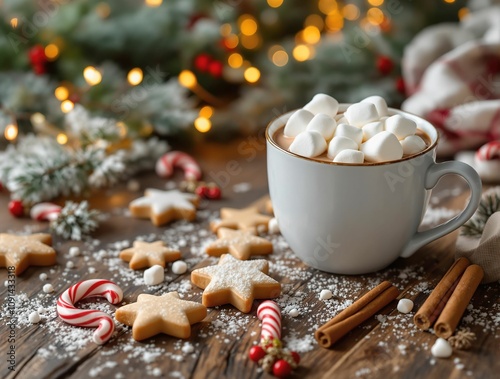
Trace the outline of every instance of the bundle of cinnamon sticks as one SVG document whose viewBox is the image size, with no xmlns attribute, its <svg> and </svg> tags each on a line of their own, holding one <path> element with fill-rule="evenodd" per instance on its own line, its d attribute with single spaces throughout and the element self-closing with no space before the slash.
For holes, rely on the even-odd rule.
<svg viewBox="0 0 500 379">
<path fill-rule="evenodd" d="M 473 264 L 466 258 L 462 257 L 455 262 L 441 280 L 419 310 L 414 317 L 414 323 L 421 329 L 426 330 L 434 325 L 435 334 L 439 337 L 446 338 L 450 337 L 454 332 L 473 295 L 484 276 L 484 272 L 480 266 Z"/>
<path fill-rule="evenodd" d="M 434 325 L 436 335 L 446 339 L 453 334 L 465 310 L 484 275 L 483 269 L 479 265 L 471 264 L 467 258 L 459 258 L 451 267 L 413 318 L 415 323 L 420 329 L 428 329 Z M 328 348 L 345 335 L 359 325 L 374 315 L 398 297 L 400 292 L 397 288 L 388 281 L 385 281 L 371 290 L 318 329 L 315 333 L 315 337 L 320 346 Z"/>
<path fill-rule="evenodd" d="M 315 333 L 315 337 L 320 346 L 328 348 L 354 328 L 374 315 L 396 298 L 400 293 L 398 289 L 388 281 L 384 281 L 341 312 L 331 320 L 318 329 Z"/>
</svg>

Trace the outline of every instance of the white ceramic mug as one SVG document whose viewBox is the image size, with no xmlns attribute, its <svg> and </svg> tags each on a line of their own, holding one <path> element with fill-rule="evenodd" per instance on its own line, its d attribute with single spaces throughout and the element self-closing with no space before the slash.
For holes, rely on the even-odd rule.
<svg viewBox="0 0 500 379">
<path fill-rule="evenodd" d="M 415 121 L 420 129 L 430 137 L 431 143 L 423 152 L 413 156 L 390 162 L 357 165 L 315 161 L 284 150 L 273 139 L 275 132 L 284 125 L 293 112 L 289 112 L 271 122 L 266 131 L 267 147 L 267 164 L 270 195 L 277 220 L 282 234 L 296 255 L 308 265 L 324 271 L 340 274 L 360 274 L 374 272 L 387 266 L 400 257 L 409 257 L 424 245 L 453 231 L 466 222 L 477 209 L 481 195 L 481 181 L 475 170 L 466 164 L 455 161 L 435 163 L 438 132 L 429 122 L 416 116 L 390 108 L 390 114 L 400 114 Z M 418 231 L 430 197 L 430 191 L 445 174 L 457 174 L 466 180 L 471 190 L 469 203 L 461 213 L 447 222 L 427 231 Z M 344 111 L 348 105 L 343 103 L 339 111 Z"/>
</svg>

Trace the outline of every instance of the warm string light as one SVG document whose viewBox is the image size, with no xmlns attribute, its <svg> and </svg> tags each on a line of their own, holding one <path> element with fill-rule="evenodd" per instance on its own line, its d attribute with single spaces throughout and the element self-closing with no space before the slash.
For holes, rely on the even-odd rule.
<svg viewBox="0 0 500 379">
<path fill-rule="evenodd" d="M 102 81 L 102 75 L 95 67 L 89 66 L 84 69 L 83 74 L 85 80 L 90 86 L 94 86 L 98 84 Z"/>
<path fill-rule="evenodd" d="M 127 76 L 127 80 L 129 83 L 130 84 L 135 86 L 141 83 L 143 79 L 143 71 L 139 68 L 134 68 L 130 70 Z"/>
<path fill-rule="evenodd" d="M 273 8 L 277 8 L 281 6 L 283 4 L 283 0 L 267 0 L 268 5 Z"/>
<path fill-rule="evenodd" d="M 12 141 L 16 139 L 18 135 L 18 129 L 17 125 L 13 124 L 8 124 L 5 129 L 4 132 L 4 136 L 8 141 Z"/>
<path fill-rule="evenodd" d="M 208 118 L 202 117 L 198 117 L 194 122 L 195 129 L 202 133 L 204 133 L 208 132 L 211 128 L 212 125 L 210 120 Z"/>
<path fill-rule="evenodd" d="M 163 0 L 145 0 L 145 4 L 150 7 L 158 7 L 162 4 Z"/>
<path fill-rule="evenodd" d="M 64 113 L 69 113 L 74 108 L 74 104 L 72 101 L 68 100 L 64 100 L 61 104 L 61 111 Z"/>
<path fill-rule="evenodd" d="M 232 53 L 228 58 L 228 65 L 232 68 L 239 68 L 242 66 L 243 62 L 243 57 L 238 53 Z"/>
<path fill-rule="evenodd" d="M 384 0 L 368 0 L 368 3 L 373 6 L 381 6 L 384 2 Z"/>
<path fill-rule="evenodd" d="M 179 84 L 195 93 L 199 98 L 213 104 L 221 105 L 221 107 L 224 103 L 216 97 L 211 94 L 198 84 L 197 78 L 193 72 L 189 70 L 184 70 L 179 73 L 178 78 Z"/>
<path fill-rule="evenodd" d="M 294 59 L 300 62 L 305 61 L 311 58 L 312 54 L 312 50 L 309 46 L 302 44 L 298 44 L 300 45 L 295 46 L 292 52 Z"/>
<path fill-rule="evenodd" d="M 460 21 L 461 20 L 465 17 L 470 13 L 470 10 L 468 8 L 464 7 L 462 8 L 458 11 L 458 16 Z"/>
<path fill-rule="evenodd" d="M 319 0 L 318 4 L 318 8 L 323 14 L 327 15 L 331 13 L 332 12 L 337 11 L 338 7 L 338 3 L 334 0 Z"/>
<path fill-rule="evenodd" d="M 67 135 L 63 133 L 59 133 L 56 138 L 56 140 L 59 144 L 63 145 L 67 143 L 68 141 L 68 137 Z"/>
<path fill-rule="evenodd" d="M 45 55 L 49 61 L 52 61 L 56 59 L 59 55 L 59 49 L 57 45 L 53 44 L 50 44 L 46 46 L 44 50 Z"/>
<path fill-rule="evenodd" d="M 370 8 L 367 12 L 367 18 L 368 22 L 372 24 L 377 26 L 383 23 L 385 17 L 383 11 L 378 8 Z"/>
<path fill-rule="evenodd" d="M 56 88 L 54 92 L 55 97 L 60 101 L 63 101 L 68 99 L 69 95 L 69 90 L 64 86 L 60 86 Z"/>
<path fill-rule="evenodd" d="M 200 117 L 209 118 L 211 118 L 213 114 L 213 109 L 212 107 L 207 105 L 208 106 L 204 106 L 200 109 L 199 114 Z"/>
<path fill-rule="evenodd" d="M 247 82 L 252 83 L 256 83 L 260 78 L 260 71 L 255 67 L 248 67 L 244 72 L 244 77 Z"/>
<path fill-rule="evenodd" d="M 11 19 L 10 22 L 12 28 L 15 29 L 18 27 L 18 19 L 19 18 L 15 17 Z"/>
<path fill-rule="evenodd" d="M 360 15 L 360 11 L 359 9 L 356 5 L 352 4 L 346 4 L 342 9 L 342 16 L 348 20 L 353 21 L 358 19 Z"/>
</svg>

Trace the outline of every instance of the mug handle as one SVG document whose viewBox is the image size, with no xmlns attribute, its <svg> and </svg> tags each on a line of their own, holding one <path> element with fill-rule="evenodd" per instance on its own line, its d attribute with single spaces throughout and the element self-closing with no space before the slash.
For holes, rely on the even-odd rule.
<svg viewBox="0 0 500 379">
<path fill-rule="evenodd" d="M 442 176 L 449 174 L 455 174 L 461 176 L 466 180 L 471 191 L 469 202 L 463 211 L 458 215 L 446 222 L 429 230 L 421 232 L 416 232 L 412 238 L 407 244 L 400 255 L 405 258 L 410 256 L 423 246 L 457 229 L 470 219 L 477 209 L 480 202 L 482 191 L 482 185 L 481 180 L 477 172 L 470 166 L 462 162 L 454 161 L 450 161 L 442 163 L 435 163 L 429 167 L 426 173 L 425 184 L 425 189 L 430 189 L 434 187 Z"/>
</svg>

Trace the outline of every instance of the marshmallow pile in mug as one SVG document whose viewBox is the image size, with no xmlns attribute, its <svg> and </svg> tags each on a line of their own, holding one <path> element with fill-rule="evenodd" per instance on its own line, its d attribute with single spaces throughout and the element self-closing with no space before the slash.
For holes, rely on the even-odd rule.
<svg viewBox="0 0 500 379">
<path fill-rule="evenodd" d="M 327 157 L 334 162 L 360 164 L 364 162 L 382 162 L 400 159 L 405 155 L 412 155 L 424 150 L 427 146 L 423 139 L 416 135 L 417 126 L 414 121 L 399 115 L 388 116 L 388 108 L 384 99 L 379 96 L 372 96 L 349 106 L 344 113 L 338 113 L 339 105 L 337 100 L 327 94 L 316 94 L 309 103 L 292 114 L 285 125 L 284 136 L 294 138 L 288 150 L 298 155 L 310 158 L 318 157 L 326 152 Z"/>
</svg>

